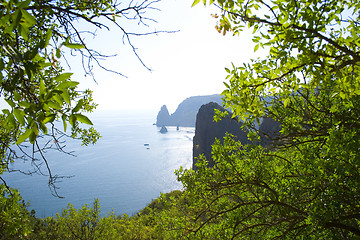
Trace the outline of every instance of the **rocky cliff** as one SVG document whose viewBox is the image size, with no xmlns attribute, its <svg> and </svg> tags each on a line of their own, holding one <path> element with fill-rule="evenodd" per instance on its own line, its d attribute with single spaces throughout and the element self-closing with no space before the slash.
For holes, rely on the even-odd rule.
<svg viewBox="0 0 360 240">
<path fill-rule="evenodd" d="M 174 113 L 170 116 L 167 109 L 165 105 L 163 106 L 158 114 L 156 125 L 160 127 L 164 125 L 167 126 L 176 126 L 191 127 L 195 127 L 196 120 L 196 116 L 199 110 L 202 105 L 211 102 L 215 102 L 221 105 L 222 102 L 220 94 L 213 94 L 215 95 L 197 96 L 190 97 L 181 102 Z M 161 116 L 159 119 L 159 115 Z"/>
<path fill-rule="evenodd" d="M 236 120 L 231 118 L 230 116 L 216 123 L 213 119 L 216 108 L 223 112 L 227 111 L 217 103 L 212 102 L 202 106 L 199 110 L 196 118 L 196 122 L 195 135 L 193 139 L 193 169 L 197 169 L 196 168 L 195 164 L 197 160 L 196 159 L 200 154 L 204 154 L 209 161 L 209 166 L 211 167 L 215 164 L 211 159 L 212 144 L 213 144 L 216 138 L 222 141 L 223 138 L 226 134 L 226 132 L 230 133 L 233 135 L 244 144 L 248 144 L 247 136 L 247 132 L 244 132 L 241 128 L 242 124 Z"/>
<path fill-rule="evenodd" d="M 214 163 L 211 157 L 212 145 L 217 137 L 221 141 L 227 132 L 233 135 L 244 144 L 248 144 L 250 143 L 247 137 L 247 131 L 244 132 L 241 128 L 242 124 L 236 120 L 231 118 L 230 116 L 218 122 L 214 122 L 213 117 L 216 109 L 223 111 L 221 112 L 228 111 L 216 103 L 209 103 L 204 105 L 200 108 L 196 118 L 196 122 L 195 135 L 193 141 L 193 169 L 197 169 L 195 165 L 197 161 L 197 157 L 201 154 L 203 154 L 209 162 L 209 167 L 213 167 Z M 255 144 L 260 144 L 264 146 L 270 145 L 277 137 L 279 135 L 280 127 L 279 123 L 270 118 L 264 118 L 259 127 L 261 141 Z"/>
</svg>

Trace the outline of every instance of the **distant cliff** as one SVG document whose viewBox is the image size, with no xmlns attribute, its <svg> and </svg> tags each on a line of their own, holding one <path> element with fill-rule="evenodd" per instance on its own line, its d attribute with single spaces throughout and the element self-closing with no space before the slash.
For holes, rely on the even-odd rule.
<svg viewBox="0 0 360 240">
<path fill-rule="evenodd" d="M 246 136 L 248 132 L 241 129 L 242 123 L 230 117 L 230 116 L 218 122 L 214 122 L 213 117 L 214 117 L 215 109 L 218 109 L 225 113 L 225 109 L 216 103 L 212 102 L 204 105 L 200 108 L 196 118 L 196 122 L 195 135 L 193 139 L 193 169 L 197 169 L 195 165 L 197 161 L 197 157 L 201 154 L 203 154 L 209 162 L 209 167 L 213 167 L 214 163 L 211 157 L 212 145 L 217 137 L 221 142 L 227 131 L 228 132 L 235 136 L 243 144 L 248 144 L 250 143 Z M 266 145 L 270 145 L 272 141 L 274 141 L 278 135 L 280 130 L 280 124 L 269 118 L 264 118 L 259 127 L 261 141 L 256 144 Z"/>
<path fill-rule="evenodd" d="M 221 105 L 222 103 L 221 96 L 218 94 L 213 94 L 215 95 L 197 96 L 190 97 L 181 102 L 174 113 L 170 116 L 165 104 L 161 109 L 158 114 L 156 125 L 160 127 L 164 125 L 167 126 L 176 126 L 191 127 L 195 127 L 196 120 L 196 116 L 201 106 L 210 102 L 215 102 Z"/>
</svg>

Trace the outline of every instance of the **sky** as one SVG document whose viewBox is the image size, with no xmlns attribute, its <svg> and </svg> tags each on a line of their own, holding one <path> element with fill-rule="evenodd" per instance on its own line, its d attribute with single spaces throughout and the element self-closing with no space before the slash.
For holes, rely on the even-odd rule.
<svg viewBox="0 0 360 240">
<path fill-rule="evenodd" d="M 163 0 L 154 5 L 162 11 L 150 11 L 148 16 L 154 18 L 158 23 L 148 22 L 150 26 L 146 31 L 160 30 L 179 31 L 175 33 L 166 33 L 149 36 L 144 36 L 133 38 L 133 42 L 142 60 L 152 71 L 147 70 L 137 59 L 128 44 L 123 44 L 121 32 L 112 25 L 110 31 L 100 31 L 95 39 L 86 39 L 92 48 L 96 49 L 106 54 L 117 54 L 116 57 L 106 59 L 102 64 L 106 67 L 120 72 L 128 77 L 127 78 L 96 68 L 94 69 L 96 84 L 91 77 L 84 77 L 84 73 L 81 69 L 79 58 L 70 59 L 71 71 L 75 73 L 73 79 L 79 81 L 81 88 L 91 88 L 94 92 L 94 101 L 99 104 L 98 109 L 115 110 L 138 109 L 158 110 L 166 103 L 170 113 L 174 112 L 179 104 L 185 99 L 191 96 L 218 94 L 225 90 L 224 83 L 226 75 L 225 67 L 231 67 L 231 63 L 238 65 L 249 62 L 250 58 L 254 58 L 254 45 L 251 40 L 251 35 L 248 31 L 236 37 L 229 35 L 224 36 L 216 31 L 215 27 L 217 19 L 213 18 L 210 14 L 220 12 L 216 7 L 205 7 L 201 4 L 191 8 L 193 0 Z M 123 24 L 124 28 L 131 31 L 145 30 L 141 27 Z"/>
</svg>

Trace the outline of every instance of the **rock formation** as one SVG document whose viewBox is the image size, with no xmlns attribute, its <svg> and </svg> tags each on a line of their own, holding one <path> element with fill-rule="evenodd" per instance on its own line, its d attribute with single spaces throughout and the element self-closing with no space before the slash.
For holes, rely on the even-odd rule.
<svg viewBox="0 0 360 240">
<path fill-rule="evenodd" d="M 171 115 L 172 123 L 175 126 L 191 127 L 195 127 L 196 119 L 197 114 L 201 106 L 210 102 L 215 102 L 219 104 L 220 105 L 222 104 L 222 100 L 220 95 L 216 94 L 214 95 L 200 96 L 196 96 L 190 97 L 181 102 L 175 112 Z"/>
<path fill-rule="evenodd" d="M 195 164 L 199 155 L 202 154 L 209 160 L 209 166 L 211 167 L 215 164 L 211 159 L 212 144 L 213 144 L 216 138 L 222 141 L 226 134 L 226 132 L 230 133 L 233 135 L 244 144 L 248 144 L 247 136 L 247 132 L 244 132 L 241 128 L 242 124 L 235 119 L 232 119 L 230 116 L 216 123 L 213 119 L 216 108 L 223 112 L 227 111 L 217 103 L 212 102 L 201 106 L 196 118 L 196 122 L 195 135 L 193 139 L 193 169 L 197 170 Z"/>
<path fill-rule="evenodd" d="M 163 125 L 170 126 L 195 127 L 196 120 L 196 116 L 199 110 L 202 105 L 211 102 L 215 102 L 221 105 L 222 102 L 220 94 L 213 94 L 215 95 L 197 96 L 190 97 L 181 102 L 174 113 L 170 116 L 167 109 L 165 105 L 163 106 L 158 114 L 158 118 L 156 124 L 159 128 Z M 159 120 L 159 115 L 161 116 Z"/>
<path fill-rule="evenodd" d="M 167 128 L 164 126 L 162 126 L 160 130 L 160 133 L 164 134 L 168 132 Z"/>
<path fill-rule="evenodd" d="M 203 154 L 209 162 L 209 167 L 213 167 L 214 163 L 211 157 L 212 145 L 216 138 L 222 141 L 227 132 L 235 136 L 243 144 L 249 144 L 250 142 L 247 138 L 247 131 L 244 132 L 241 128 L 242 123 L 230 117 L 230 116 L 218 122 L 214 122 L 213 117 L 214 117 L 215 109 L 219 109 L 223 112 L 228 110 L 215 103 L 211 103 L 204 105 L 200 108 L 196 118 L 196 122 L 195 135 L 193 139 L 193 169 L 197 169 L 195 165 L 197 161 L 197 157 L 201 154 Z M 261 140 L 255 144 L 260 144 L 264 146 L 269 145 L 276 140 L 280 130 L 280 124 L 272 119 L 270 118 L 264 118 L 261 122 L 259 129 Z"/>
<path fill-rule="evenodd" d="M 159 127 L 169 125 L 170 121 L 170 115 L 168 110 L 166 106 L 167 105 L 163 105 L 160 110 L 157 116 L 156 126 L 157 125 Z"/>
</svg>

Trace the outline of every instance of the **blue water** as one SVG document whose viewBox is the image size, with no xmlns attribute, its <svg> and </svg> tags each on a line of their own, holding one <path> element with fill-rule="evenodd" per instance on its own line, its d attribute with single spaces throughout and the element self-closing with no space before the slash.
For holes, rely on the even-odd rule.
<svg viewBox="0 0 360 240">
<path fill-rule="evenodd" d="M 58 185 L 58 194 L 66 198 L 60 199 L 52 196 L 47 184 L 47 177 L 36 175 L 28 176 L 18 173 L 10 173 L 3 176 L 11 187 L 18 188 L 24 200 L 30 203 L 29 209 L 34 209 L 38 217 L 54 216 L 70 203 L 78 208 L 85 204 L 91 205 L 95 198 L 99 199 L 103 216 L 112 210 L 117 214 L 134 214 L 160 195 L 160 192 L 165 193 L 182 188 L 181 183 L 177 182 L 174 171 L 180 167 L 190 168 L 192 164 L 192 139 L 194 135 L 194 128 L 181 128 L 178 132 L 175 127 L 169 127 L 167 134 L 161 134 L 158 128 L 154 125 L 156 113 L 130 113 L 98 112 L 91 117 L 96 129 L 101 133 L 102 137 L 96 145 L 84 147 L 78 141 L 68 140 L 66 150 L 75 152 L 76 157 L 57 152 L 48 152 L 47 157 L 53 173 L 59 175 L 75 177 L 63 179 Z M 10 167 L 27 169 L 30 165 L 17 162 Z"/>
</svg>

